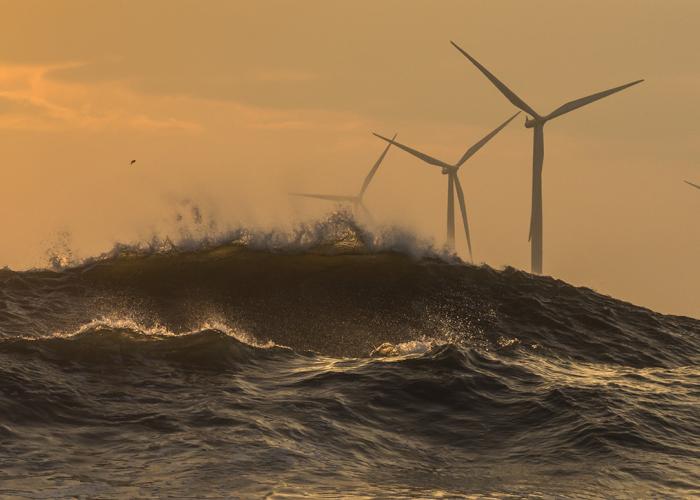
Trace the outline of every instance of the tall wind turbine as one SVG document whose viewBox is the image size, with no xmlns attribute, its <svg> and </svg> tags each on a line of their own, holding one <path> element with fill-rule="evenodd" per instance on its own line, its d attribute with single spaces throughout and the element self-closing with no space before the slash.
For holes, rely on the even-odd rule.
<svg viewBox="0 0 700 500">
<path fill-rule="evenodd" d="M 456 191 L 460 206 L 461 212 L 470 258 L 472 260 L 472 250 L 466 208 L 463 190 L 458 175 L 459 168 L 472 156 L 488 142 L 520 113 L 520 111 L 509 118 L 495 129 L 469 148 L 455 164 L 450 164 L 432 157 L 403 144 L 397 142 L 393 139 L 389 139 L 380 135 L 375 133 L 374 135 L 388 142 L 420 159 L 428 164 L 442 168 L 442 174 L 448 176 L 447 231 L 447 247 L 454 250 L 455 232 L 454 207 L 454 192 Z"/>
<path fill-rule="evenodd" d="M 539 114 L 476 60 L 455 43 L 450 43 L 476 66 L 511 103 L 529 115 L 525 122 L 525 128 L 534 128 L 533 165 L 532 192 L 532 202 L 529 239 L 531 243 L 531 264 L 533 273 L 541 274 L 543 261 L 543 218 L 542 195 L 542 171 L 544 156 L 544 140 L 543 129 L 546 122 L 552 119 L 570 112 L 598 100 L 640 83 L 645 80 L 639 80 L 571 101 L 564 104 L 549 114 L 543 116 Z"/>
<path fill-rule="evenodd" d="M 290 195 L 295 196 L 319 199 L 330 201 L 351 203 L 355 214 L 356 214 L 360 208 L 371 222 L 373 217 L 363 202 L 364 194 L 391 146 L 391 143 L 387 145 L 365 178 L 358 195 L 334 195 L 303 193 L 289 193 Z M 392 140 L 396 138 L 396 133 Z"/>
<path fill-rule="evenodd" d="M 694 188 L 700 189 L 700 185 L 698 185 L 686 180 L 687 181 L 683 181 Z"/>
</svg>

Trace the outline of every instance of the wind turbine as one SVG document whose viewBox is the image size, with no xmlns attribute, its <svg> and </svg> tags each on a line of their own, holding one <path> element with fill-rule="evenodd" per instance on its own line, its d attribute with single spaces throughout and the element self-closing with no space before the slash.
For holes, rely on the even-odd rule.
<svg viewBox="0 0 700 500">
<path fill-rule="evenodd" d="M 543 261 L 543 218 L 542 195 L 542 171 L 544 156 L 544 140 L 543 129 L 546 122 L 552 119 L 570 112 L 598 100 L 640 83 L 645 80 L 639 80 L 571 101 L 564 104 L 549 114 L 544 116 L 540 115 L 476 60 L 451 40 L 451 44 L 476 66 L 511 103 L 529 115 L 525 122 L 525 127 L 534 129 L 532 199 L 529 239 L 531 243 L 531 265 L 533 273 L 541 274 Z"/>
<path fill-rule="evenodd" d="M 700 189 L 700 185 L 698 185 L 686 180 L 687 181 L 683 181 L 694 188 Z"/>
<path fill-rule="evenodd" d="M 391 146 L 391 144 L 388 144 L 372 167 L 364 180 L 358 195 L 329 195 L 323 194 L 301 193 L 292 192 L 288 194 L 294 196 L 312 198 L 338 202 L 347 202 L 352 204 L 354 212 L 357 213 L 358 209 L 362 210 L 370 221 L 374 219 L 363 202 L 364 195 L 370 183 Z M 391 141 L 397 137 L 396 133 Z"/>
<path fill-rule="evenodd" d="M 456 191 L 460 206 L 461 212 L 470 258 L 472 259 L 472 250 L 465 202 L 463 190 L 457 174 L 460 168 L 464 163 L 514 119 L 521 112 L 518 112 L 509 118 L 495 129 L 469 148 L 455 164 L 450 164 L 432 157 L 403 144 L 396 142 L 392 139 L 387 138 L 375 133 L 374 135 L 381 139 L 388 142 L 420 159 L 428 164 L 442 168 L 442 174 L 448 176 L 447 231 L 447 247 L 454 250 L 455 234 L 454 205 L 454 192 Z"/>
</svg>

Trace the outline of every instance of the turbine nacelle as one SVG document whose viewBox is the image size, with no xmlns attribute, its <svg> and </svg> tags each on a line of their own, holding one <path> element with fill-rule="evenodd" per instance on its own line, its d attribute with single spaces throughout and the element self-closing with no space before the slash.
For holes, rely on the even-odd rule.
<svg viewBox="0 0 700 500">
<path fill-rule="evenodd" d="M 543 124 L 547 121 L 546 119 L 538 118 L 532 118 L 528 116 L 527 115 L 525 121 L 524 126 L 527 128 L 533 128 L 537 125 L 545 125 Z"/>
</svg>

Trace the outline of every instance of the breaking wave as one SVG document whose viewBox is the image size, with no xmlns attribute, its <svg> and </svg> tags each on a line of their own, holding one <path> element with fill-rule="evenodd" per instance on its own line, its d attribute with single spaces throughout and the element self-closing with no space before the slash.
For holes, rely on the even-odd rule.
<svg viewBox="0 0 700 500">
<path fill-rule="evenodd" d="M 0 272 L 0 452 L 7 481 L 0 482 L 4 496 L 41 490 L 47 496 L 182 496 L 198 490 L 202 496 L 365 496 L 409 497 L 446 496 L 693 496 L 700 481 L 695 459 L 700 451 L 700 370 L 700 320 L 662 315 L 556 279 L 468 264 L 399 230 L 367 231 L 341 213 L 327 221 L 283 234 L 239 231 L 218 239 L 121 246 L 100 257 L 50 269 Z"/>
</svg>

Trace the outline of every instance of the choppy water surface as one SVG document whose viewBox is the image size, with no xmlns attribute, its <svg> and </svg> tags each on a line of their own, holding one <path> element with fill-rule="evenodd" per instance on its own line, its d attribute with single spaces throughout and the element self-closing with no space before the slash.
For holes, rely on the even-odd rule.
<svg viewBox="0 0 700 500">
<path fill-rule="evenodd" d="M 0 495 L 8 497 L 149 497 L 430 497 L 487 496 L 678 497 L 700 495 L 700 320 L 662 315 L 566 283 L 509 269 L 503 271 L 392 249 L 334 244 L 326 247 L 263 248 L 238 241 L 182 251 L 123 252 L 63 270 L 0 271 Z"/>
</svg>

